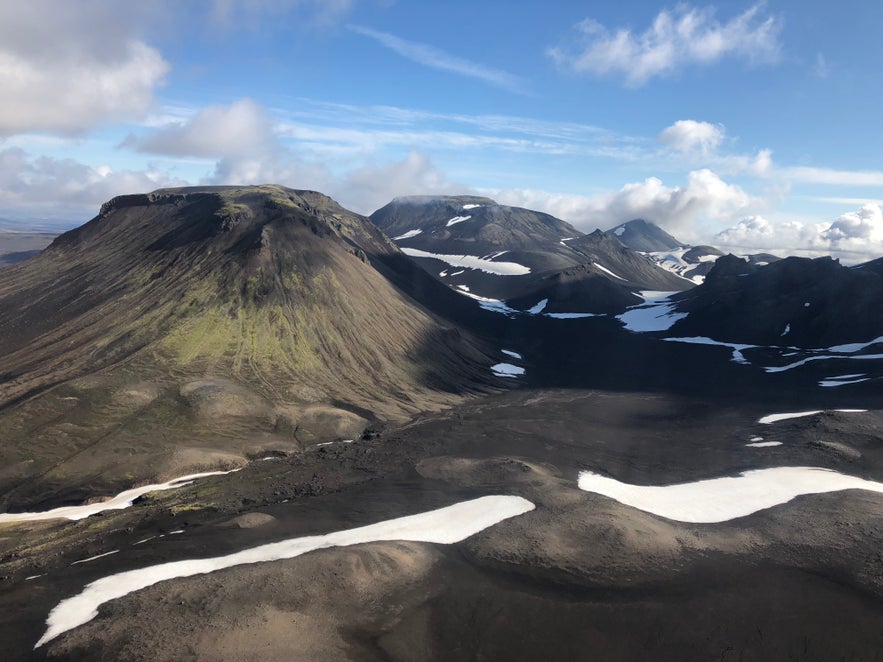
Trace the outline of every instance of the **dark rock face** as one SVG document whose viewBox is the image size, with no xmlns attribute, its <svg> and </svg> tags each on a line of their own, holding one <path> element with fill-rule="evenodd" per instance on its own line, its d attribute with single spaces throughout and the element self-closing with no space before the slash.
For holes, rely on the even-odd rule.
<svg viewBox="0 0 883 662">
<path fill-rule="evenodd" d="M 814 259 L 790 257 L 759 268 L 732 254 L 719 258 L 701 286 L 677 296 L 679 310 L 690 315 L 673 326 L 672 333 L 679 335 L 702 335 L 733 342 L 818 348 L 846 343 L 867 341 L 883 335 L 883 276 L 875 263 L 849 268 L 828 257 Z"/>
</svg>

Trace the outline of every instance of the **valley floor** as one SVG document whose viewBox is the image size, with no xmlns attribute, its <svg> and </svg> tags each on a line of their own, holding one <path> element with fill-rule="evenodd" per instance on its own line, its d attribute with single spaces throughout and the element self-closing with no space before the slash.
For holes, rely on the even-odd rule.
<svg viewBox="0 0 883 662">
<path fill-rule="evenodd" d="M 765 416 L 811 409 L 754 397 L 741 398 L 611 390 L 527 388 L 484 398 L 346 443 L 340 441 L 255 461 L 238 471 L 145 496 L 128 508 L 76 520 L 0 524 L 0 633 L 5 659 L 142 660 L 438 659 L 755 660 L 879 660 L 883 643 L 883 494 L 868 488 L 799 495 L 793 500 L 718 523 L 690 523 L 654 515 L 579 486 L 580 472 L 591 472 L 631 486 L 684 484 L 781 466 L 826 468 L 878 486 L 883 479 L 882 411 L 838 412 L 833 409 L 869 409 L 840 395 L 818 413 L 762 423 Z M 170 561 L 218 557 L 278 541 L 330 533 L 427 511 L 487 495 L 518 496 L 536 506 L 453 544 L 390 540 L 316 550 L 293 558 L 242 565 L 159 583 L 100 605 L 97 617 L 35 649 L 51 610 L 97 579 Z"/>
</svg>

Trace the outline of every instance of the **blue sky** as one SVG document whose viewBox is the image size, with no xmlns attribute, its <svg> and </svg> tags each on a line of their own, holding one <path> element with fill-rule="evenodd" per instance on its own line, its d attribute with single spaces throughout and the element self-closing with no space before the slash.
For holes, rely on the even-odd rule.
<svg viewBox="0 0 883 662">
<path fill-rule="evenodd" d="M 321 190 L 355 211 L 369 213 L 399 194 L 481 193 L 506 203 L 548 211 L 588 231 L 638 217 L 652 219 L 683 240 L 733 248 L 808 254 L 834 253 L 849 262 L 883 255 L 883 67 L 883 3 L 864 0 L 688 3 L 632 2 L 422 2 L 399 0 L 222 0 L 182 3 L 158 0 L 129 7 L 115 0 L 35 1 L 0 5 L 0 215 L 16 228 L 51 220 L 67 226 L 86 221 L 112 195 L 182 184 L 271 182 Z"/>
</svg>

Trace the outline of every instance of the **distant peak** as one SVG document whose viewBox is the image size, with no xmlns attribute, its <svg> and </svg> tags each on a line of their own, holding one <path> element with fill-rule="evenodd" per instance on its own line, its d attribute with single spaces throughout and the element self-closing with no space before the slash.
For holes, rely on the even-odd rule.
<svg viewBox="0 0 883 662">
<path fill-rule="evenodd" d="M 393 199 L 392 204 L 402 204 L 423 205 L 436 203 L 456 205 L 469 204 L 492 205 L 498 205 L 498 203 L 492 199 L 486 197 L 469 195 L 411 195 L 409 196 L 398 196 Z"/>
</svg>

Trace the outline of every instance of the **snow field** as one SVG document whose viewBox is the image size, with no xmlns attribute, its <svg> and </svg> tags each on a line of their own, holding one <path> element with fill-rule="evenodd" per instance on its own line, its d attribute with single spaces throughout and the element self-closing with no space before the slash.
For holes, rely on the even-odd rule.
<svg viewBox="0 0 883 662">
<path fill-rule="evenodd" d="M 688 483 L 660 486 L 633 485 L 590 472 L 580 472 L 578 483 L 580 489 L 600 494 L 640 510 L 672 520 L 691 523 L 717 523 L 731 520 L 788 502 L 801 495 L 822 493 L 850 489 L 862 489 L 883 493 L 883 484 L 821 468 L 807 467 L 779 467 L 744 472 L 737 477 L 725 477 Z"/>
<path fill-rule="evenodd" d="M 239 470 L 235 469 L 230 471 L 222 471 L 206 472 L 187 475 L 164 483 L 147 485 L 123 491 L 109 500 L 86 505 L 61 507 L 41 512 L 15 513 L 0 513 L 0 524 L 14 522 L 39 521 L 53 519 L 60 519 L 79 520 L 103 511 L 123 509 L 131 506 L 135 499 L 149 492 L 173 489 L 187 485 L 194 481 L 208 476 L 223 475 Z"/>
<path fill-rule="evenodd" d="M 78 594 L 59 603 L 47 617 L 47 630 L 33 648 L 38 648 L 65 632 L 88 622 L 97 616 L 100 605 L 163 581 L 213 572 L 240 565 L 293 558 L 314 550 L 383 541 L 409 541 L 442 544 L 454 544 L 500 522 L 533 510 L 534 504 L 521 497 L 496 495 L 483 497 L 435 510 L 323 535 L 301 537 L 263 545 L 220 557 L 170 562 L 115 574 L 91 582 Z"/>
</svg>

